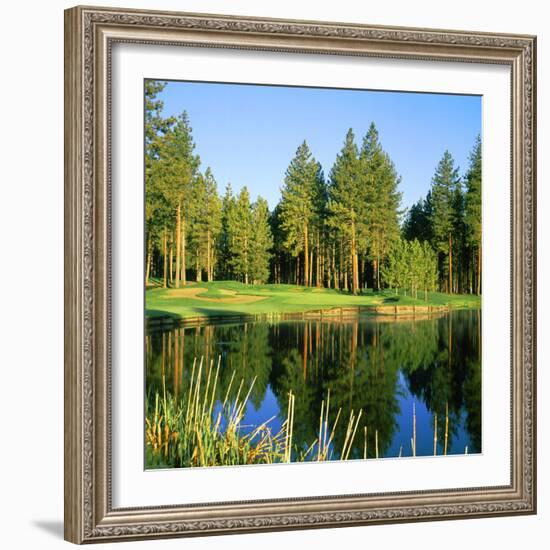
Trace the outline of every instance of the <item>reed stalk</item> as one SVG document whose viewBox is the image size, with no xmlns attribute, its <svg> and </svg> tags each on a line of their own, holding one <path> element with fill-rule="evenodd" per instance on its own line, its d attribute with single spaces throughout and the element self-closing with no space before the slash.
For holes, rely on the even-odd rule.
<svg viewBox="0 0 550 550">
<path fill-rule="evenodd" d="M 433 448 L 433 453 L 435 457 L 437 453 L 437 413 L 435 413 L 434 416 L 434 429 Z"/>
<path fill-rule="evenodd" d="M 444 447 L 444 455 L 447 455 L 448 435 L 449 427 L 449 413 L 448 402 L 446 402 L 445 422 L 445 426 Z"/>
</svg>

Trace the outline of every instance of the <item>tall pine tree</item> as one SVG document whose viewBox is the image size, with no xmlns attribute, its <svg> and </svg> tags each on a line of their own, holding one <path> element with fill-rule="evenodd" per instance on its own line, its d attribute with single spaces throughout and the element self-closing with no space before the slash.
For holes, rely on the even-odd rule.
<svg viewBox="0 0 550 550">
<path fill-rule="evenodd" d="M 465 215 L 466 237 L 467 244 L 473 256 L 473 262 L 475 266 L 475 275 L 473 289 L 475 293 L 481 294 L 482 242 L 482 234 L 481 230 L 482 216 L 482 210 L 481 206 L 482 196 L 481 181 L 482 183 L 482 167 L 481 144 L 480 136 L 478 136 L 476 142 L 470 155 L 470 164 L 465 179 Z"/>
<path fill-rule="evenodd" d="M 358 151 L 353 131 L 350 127 L 347 133 L 343 147 L 332 167 L 328 192 L 329 196 L 329 225 L 334 228 L 339 241 L 341 253 L 340 259 L 344 280 L 344 288 L 348 288 L 348 265 L 351 269 L 351 290 L 355 295 L 359 290 L 359 264 L 358 259 L 359 251 L 364 247 L 367 234 L 366 227 L 366 198 L 365 189 L 359 177 L 359 164 Z"/>
<path fill-rule="evenodd" d="M 201 184 L 204 192 L 202 194 L 202 202 L 197 220 L 198 241 L 200 264 L 200 268 L 206 270 L 206 275 L 209 282 L 214 280 L 214 269 L 216 261 L 216 243 L 221 230 L 221 201 L 217 192 L 217 185 L 213 175 L 211 169 L 207 168 L 204 174 L 201 178 Z"/>
<path fill-rule="evenodd" d="M 456 226 L 456 216 L 455 205 L 457 189 L 460 185 L 460 178 L 451 153 L 447 150 L 438 164 L 432 180 L 431 194 L 432 210 L 432 226 L 434 247 L 443 257 L 443 265 L 447 274 L 446 287 L 450 294 L 453 290 L 453 250 L 455 245 L 454 240 L 454 230 Z"/>
<path fill-rule="evenodd" d="M 186 283 L 187 253 L 187 239 L 190 228 L 197 214 L 196 207 L 197 177 L 200 159 L 194 152 L 195 147 L 187 114 L 183 112 L 165 134 L 159 147 L 158 160 L 155 166 L 155 175 L 162 183 L 162 192 L 166 202 L 170 208 L 171 228 L 164 227 L 165 234 L 168 229 L 175 231 L 176 262 L 175 287 L 179 286 L 181 282 Z"/>
<path fill-rule="evenodd" d="M 236 200 L 233 215 L 230 220 L 229 230 L 230 250 L 230 261 L 233 272 L 238 278 L 248 285 L 250 272 L 251 258 L 253 247 L 253 220 L 249 193 L 247 187 L 243 187 Z"/>
<path fill-rule="evenodd" d="M 251 281 L 255 284 L 261 284 L 267 282 L 269 275 L 269 267 L 271 256 L 271 251 L 273 244 L 273 239 L 269 222 L 269 216 L 270 216 L 268 204 L 265 199 L 258 197 L 257 201 L 252 206 L 252 210 L 251 214 L 252 222 L 252 238 L 250 252 L 249 273 Z"/>
<path fill-rule="evenodd" d="M 363 141 L 359 159 L 360 177 L 363 181 L 363 186 L 366 193 L 366 209 L 365 213 L 366 221 L 366 240 L 369 246 L 369 256 L 373 263 L 374 283 L 377 289 L 380 289 L 380 266 L 386 257 L 391 247 L 391 243 L 398 238 L 400 231 L 399 222 L 401 194 L 398 190 L 400 179 L 391 160 L 382 147 L 379 138 L 379 134 L 374 123 L 372 123 Z"/>
<path fill-rule="evenodd" d="M 310 266 L 310 252 L 313 229 L 319 217 L 318 207 L 319 203 L 318 193 L 319 194 L 318 182 L 320 166 L 313 157 L 305 140 L 298 148 L 295 155 L 286 171 L 280 206 L 280 215 L 281 227 L 285 234 L 284 243 L 285 248 L 294 256 L 303 255 L 303 284 L 308 287 L 311 283 Z"/>
</svg>

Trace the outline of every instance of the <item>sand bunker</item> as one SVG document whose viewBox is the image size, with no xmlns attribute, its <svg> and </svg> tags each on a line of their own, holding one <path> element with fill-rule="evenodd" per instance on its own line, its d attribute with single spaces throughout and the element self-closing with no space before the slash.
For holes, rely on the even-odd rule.
<svg viewBox="0 0 550 550">
<path fill-rule="evenodd" d="M 215 296 L 217 297 L 208 296 L 206 288 L 197 287 L 178 289 L 170 289 L 168 297 L 173 298 L 188 298 L 199 301 L 205 301 L 221 303 L 252 303 L 266 299 L 262 296 L 242 295 L 237 294 L 235 291 L 225 290 L 219 290 L 219 293 L 225 295 L 222 297 Z M 204 296 L 200 296 L 200 294 L 205 294 Z"/>
</svg>

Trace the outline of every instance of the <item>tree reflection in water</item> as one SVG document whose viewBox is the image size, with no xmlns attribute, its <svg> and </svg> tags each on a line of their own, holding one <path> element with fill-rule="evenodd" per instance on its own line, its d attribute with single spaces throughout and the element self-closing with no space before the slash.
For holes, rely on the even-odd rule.
<svg viewBox="0 0 550 550">
<path fill-rule="evenodd" d="M 243 424 L 250 429 L 274 416 L 271 422 L 274 432 L 280 428 L 287 410 L 289 391 L 295 395 L 293 440 L 298 450 L 305 451 L 318 436 L 321 405 L 330 391 L 330 425 L 334 422 L 338 409 L 342 408 L 342 416 L 333 435 L 334 459 L 340 458 L 336 450 L 342 448 L 350 412 L 362 412 L 359 430 L 350 453 L 350 458 L 363 458 L 366 447 L 369 458 L 376 456 L 376 438 L 379 457 L 412 455 L 413 405 L 416 412 L 416 455 L 433 455 L 434 418 L 437 414 L 437 454 L 464 453 L 466 445 L 470 453 L 481 452 L 481 314 L 479 310 L 454 311 L 441 317 L 410 320 L 365 317 L 347 320 L 295 320 L 274 322 L 262 321 L 216 324 L 149 331 L 146 337 L 146 387 L 149 398 L 163 391 L 163 373 L 167 393 L 176 396 L 186 395 L 194 359 L 202 357 L 207 365 L 221 357 L 216 399 L 223 401 L 232 376 L 246 387 L 256 378 Z M 228 395 L 234 399 L 239 384 L 234 383 Z"/>
</svg>

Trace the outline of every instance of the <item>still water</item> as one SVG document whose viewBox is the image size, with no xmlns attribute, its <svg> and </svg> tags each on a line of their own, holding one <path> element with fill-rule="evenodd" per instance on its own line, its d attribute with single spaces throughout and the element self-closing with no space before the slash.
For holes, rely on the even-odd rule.
<svg viewBox="0 0 550 550">
<path fill-rule="evenodd" d="M 365 450 L 364 428 L 367 427 L 367 457 L 376 457 L 376 442 L 379 457 L 412 456 L 413 423 L 416 425 L 416 456 L 433 455 L 435 434 L 437 454 L 481 453 L 481 311 L 467 310 L 424 319 L 375 318 L 367 316 L 348 320 L 297 320 L 236 322 L 149 330 L 146 337 L 146 391 L 148 398 L 165 391 L 179 397 L 186 395 L 194 359 L 202 357 L 206 365 L 221 363 L 216 398 L 223 401 L 232 376 L 246 388 L 256 379 L 248 402 L 242 431 L 251 431 L 256 426 L 273 417 L 269 424 L 275 433 L 279 430 L 288 410 L 288 396 L 291 390 L 295 397 L 293 442 L 300 448 L 307 449 L 318 436 L 321 405 L 330 390 L 330 416 L 333 421 L 338 409 L 342 408 L 342 418 L 334 433 L 334 460 L 343 444 L 350 412 L 362 410 L 361 435 L 355 438 L 350 458 L 363 458 Z M 231 393 L 236 393 L 238 384 L 233 384 Z"/>
</svg>

